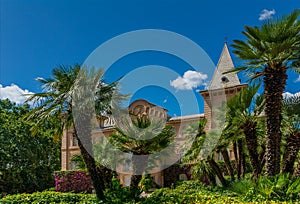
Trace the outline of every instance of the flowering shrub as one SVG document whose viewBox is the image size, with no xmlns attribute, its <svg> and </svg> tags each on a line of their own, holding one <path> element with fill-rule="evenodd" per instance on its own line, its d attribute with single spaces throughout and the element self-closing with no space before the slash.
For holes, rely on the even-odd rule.
<svg viewBox="0 0 300 204">
<path fill-rule="evenodd" d="M 90 177 L 86 171 L 55 171 L 54 174 L 55 183 L 56 191 L 61 192 L 73 192 L 77 193 L 82 192 L 86 192 L 91 193 L 93 188 L 91 179 Z"/>
</svg>

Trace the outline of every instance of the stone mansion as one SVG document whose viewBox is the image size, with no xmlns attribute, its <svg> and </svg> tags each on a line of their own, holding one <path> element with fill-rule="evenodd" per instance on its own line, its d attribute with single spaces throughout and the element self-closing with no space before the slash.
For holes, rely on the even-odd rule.
<svg viewBox="0 0 300 204">
<path fill-rule="evenodd" d="M 178 141 L 182 140 L 180 128 L 189 124 L 203 119 L 207 119 L 207 129 L 211 128 L 213 124 L 212 117 L 212 106 L 210 93 L 211 94 L 219 95 L 224 94 L 227 99 L 235 95 L 244 88 L 246 88 L 248 84 L 241 84 L 239 79 L 236 73 L 222 74 L 234 68 L 234 65 L 226 43 L 225 43 L 214 73 L 208 89 L 213 91 L 203 90 L 200 93 L 204 100 L 204 113 L 198 114 L 174 117 L 169 117 L 166 109 L 162 108 L 163 111 L 159 111 L 155 112 L 155 109 L 150 108 L 157 106 L 143 99 L 134 101 L 129 105 L 128 109 L 135 114 L 153 114 L 159 117 L 159 116 L 167 118 L 167 124 L 174 126 L 176 133 L 174 140 Z M 72 130 L 64 130 L 62 138 L 61 155 L 61 170 L 71 170 L 75 168 L 72 162 L 72 156 L 81 154 L 76 138 L 73 138 L 73 134 Z M 99 122 L 100 126 L 99 131 L 107 137 L 115 131 L 113 119 L 108 118 L 104 118 Z M 155 181 L 159 186 L 164 186 L 164 176 L 163 171 L 151 175 Z M 120 181 L 127 186 L 130 181 L 130 175 L 125 175 L 119 174 Z M 230 156 L 232 159 L 233 155 L 231 150 L 229 150 Z M 179 152 L 175 157 L 180 158 Z M 95 133 L 95 137 L 97 137 L 97 133 Z"/>
</svg>

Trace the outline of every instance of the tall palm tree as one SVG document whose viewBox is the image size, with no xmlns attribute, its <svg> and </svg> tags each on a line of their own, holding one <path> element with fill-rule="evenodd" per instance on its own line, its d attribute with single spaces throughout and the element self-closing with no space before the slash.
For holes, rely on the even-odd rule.
<svg viewBox="0 0 300 204">
<path fill-rule="evenodd" d="M 223 186 L 227 186 L 228 184 L 227 180 L 224 178 L 223 173 L 221 169 L 217 163 L 214 158 L 214 154 L 217 148 L 214 148 L 212 152 L 207 153 L 205 147 L 203 147 L 205 141 L 210 143 L 210 141 L 214 141 L 219 138 L 217 133 L 213 131 L 208 135 L 204 130 L 206 124 L 206 120 L 202 120 L 198 123 L 198 127 L 196 128 L 194 123 L 190 124 L 190 129 L 186 130 L 193 133 L 189 135 L 195 135 L 195 129 L 197 133 L 195 137 L 191 137 L 187 139 L 186 144 L 192 142 L 191 146 L 187 151 L 183 159 L 184 162 L 195 165 L 191 170 L 198 173 L 198 177 L 200 172 L 200 177 L 209 179 L 210 183 L 214 184 L 216 183 L 215 176 L 217 176 Z"/>
<path fill-rule="evenodd" d="M 231 181 L 234 181 L 235 179 L 234 174 L 234 170 L 232 166 L 228 152 L 228 149 L 231 141 L 228 138 L 226 134 L 222 133 L 222 134 L 219 140 L 217 145 L 216 146 L 216 151 L 217 153 L 221 153 L 222 156 L 228 173 L 231 179 Z"/>
<path fill-rule="evenodd" d="M 245 137 L 246 144 L 249 154 L 250 162 L 252 166 L 253 170 L 253 176 L 256 177 L 261 173 L 261 163 L 258 150 L 259 145 L 258 140 L 258 123 L 262 120 L 258 117 L 262 112 L 264 108 L 264 99 L 262 95 L 256 95 L 259 88 L 259 86 L 252 86 L 244 89 L 238 94 L 232 98 L 227 102 L 227 125 L 224 132 L 231 132 L 235 133 L 238 132 L 242 133 Z"/>
<path fill-rule="evenodd" d="M 236 49 L 233 52 L 241 59 L 246 61 L 245 66 L 235 69 L 235 71 L 246 71 L 252 79 L 262 78 L 264 83 L 264 91 L 266 102 L 265 114 L 266 118 L 266 126 L 267 130 L 266 137 L 266 174 L 270 176 L 278 174 L 280 169 L 280 150 L 282 135 L 282 133 L 280 129 L 282 120 L 282 95 L 285 88 L 287 76 L 287 70 L 292 70 L 300 72 L 299 62 L 300 50 L 300 22 L 298 18 L 300 14 L 300 10 L 296 10 L 290 14 L 280 19 L 272 20 L 264 22 L 260 27 L 255 27 L 245 26 L 245 30 L 243 33 L 246 37 L 246 41 L 234 40 L 232 47 Z"/>
<path fill-rule="evenodd" d="M 60 66 L 52 70 L 52 78 L 45 79 L 41 78 L 36 79 L 42 84 L 43 92 L 34 94 L 29 97 L 27 101 L 30 101 L 34 103 L 34 108 L 27 117 L 29 118 L 38 118 L 40 122 L 46 121 L 51 117 L 60 118 L 60 123 L 57 127 L 56 132 L 57 135 L 61 136 L 64 129 L 74 129 L 74 135 L 78 140 L 80 151 L 92 180 L 98 198 L 103 199 L 104 197 L 103 190 L 104 192 L 104 187 L 103 172 L 109 171 L 105 167 L 97 165 L 90 150 L 92 146 L 90 123 L 90 113 L 84 114 L 81 117 L 87 117 L 82 127 L 75 127 L 73 113 L 73 98 L 76 91 L 75 83 L 79 74 L 82 70 L 80 64 L 75 64 L 77 65 L 67 67 L 65 66 Z M 95 96 L 97 113 L 105 111 L 109 108 L 109 100 L 112 96 L 115 89 L 116 84 L 109 85 L 105 85 L 102 80 L 103 72 L 101 69 L 99 72 L 95 73 L 97 81 L 97 87 Z M 78 132 L 86 131 L 86 137 L 79 137 Z M 39 123 L 37 123 L 38 128 Z"/>
<path fill-rule="evenodd" d="M 245 162 L 246 162 L 244 149 L 246 148 L 245 145 L 243 134 L 242 130 L 239 127 L 232 125 L 231 119 L 229 118 L 228 117 L 232 115 L 227 113 L 227 118 L 224 129 L 223 129 L 221 137 L 225 142 L 230 143 L 229 145 L 233 145 L 232 146 L 234 157 L 235 166 L 237 177 L 239 181 L 243 176 L 245 172 Z M 233 112 L 229 112 L 231 113 L 235 113 L 234 110 Z"/>
<path fill-rule="evenodd" d="M 206 120 L 200 120 L 200 122 L 191 123 L 184 133 L 187 138 L 186 143 L 186 145 L 192 143 L 185 153 L 184 157 L 182 159 L 183 162 L 187 164 L 192 165 L 191 169 L 193 178 L 197 178 L 201 180 L 205 180 L 208 179 L 210 184 L 216 185 L 215 173 L 209 164 L 208 163 L 206 158 L 201 158 L 200 152 L 206 137 L 206 134 L 204 130 L 206 124 Z M 196 135 L 197 136 L 193 137 L 189 137 L 189 135 L 191 136 Z"/>
</svg>

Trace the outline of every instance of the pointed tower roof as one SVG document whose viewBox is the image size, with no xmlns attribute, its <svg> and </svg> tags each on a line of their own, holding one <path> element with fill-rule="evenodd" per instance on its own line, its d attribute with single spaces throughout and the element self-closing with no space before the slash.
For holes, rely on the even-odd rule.
<svg viewBox="0 0 300 204">
<path fill-rule="evenodd" d="M 223 74 L 223 73 L 233 69 L 234 67 L 233 62 L 228 49 L 226 42 L 225 41 L 223 49 L 216 68 L 214 74 L 210 83 L 208 89 L 213 90 L 213 89 L 217 89 L 229 87 L 240 85 L 240 81 L 237 75 L 238 74 L 234 72 L 234 73 Z"/>
</svg>

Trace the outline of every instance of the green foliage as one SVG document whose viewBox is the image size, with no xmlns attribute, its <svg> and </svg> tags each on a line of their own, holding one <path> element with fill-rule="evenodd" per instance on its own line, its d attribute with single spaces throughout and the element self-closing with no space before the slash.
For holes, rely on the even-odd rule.
<svg viewBox="0 0 300 204">
<path fill-rule="evenodd" d="M 159 120 L 150 119 L 146 117 L 142 117 L 132 121 L 133 126 L 130 121 L 124 118 L 124 124 L 123 128 L 116 127 L 117 132 L 113 133 L 110 137 L 110 142 L 115 146 L 122 151 L 130 153 L 137 155 L 146 155 L 161 151 L 163 149 L 169 145 L 173 140 L 175 134 L 173 126 L 168 125 L 163 128 L 164 122 Z M 151 124 L 151 126 L 148 125 Z"/>
<path fill-rule="evenodd" d="M 113 178 L 111 188 L 105 191 L 105 201 L 98 200 L 95 195 L 91 194 L 60 193 L 47 191 L 30 194 L 24 194 L 8 195 L 4 198 L 0 199 L 0 203 L 4 204 L 8 203 L 12 204 L 17 203 L 25 204 L 38 203 L 44 204 L 49 203 L 87 203 L 128 204 L 132 204 L 136 203 L 143 204 L 173 203 L 180 204 L 194 203 L 195 204 L 209 203 L 213 204 L 218 203 L 259 203 L 292 203 L 299 202 L 300 183 L 300 179 L 289 181 L 288 174 L 272 178 L 262 178 L 256 185 L 254 181 L 248 180 L 244 180 L 233 183 L 229 189 L 216 186 L 207 186 L 199 181 L 183 181 L 175 188 L 163 188 L 155 190 L 148 198 L 136 197 L 132 191 L 127 187 L 123 187 L 117 178 Z M 281 194 L 281 198 L 277 196 Z"/>
<path fill-rule="evenodd" d="M 278 19 L 264 22 L 262 26 L 258 27 L 254 26 L 245 26 L 245 30 L 242 34 L 246 37 L 246 41 L 238 40 L 234 40 L 234 44 L 231 46 L 236 49 L 232 52 L 241 59 L 246 61 L 244 67 L 236 69 L 236 71 L 246 70 L 249 75 L 252 79 L 258 78 L 264 76 L 264 69 L 268 66 L 275 70 L 279 68 L 290 68 L 299 73 L 299 56 L 300 36 L 299 32 L 300 28 L 300 23 L 298 19 L 300 14 L 300 10 L 297 9 L 288 15 Z"/>
<path fill-rule="evenodd" d="M 270 200 L 275 200 L 286 201 L 284 200 L 299 201 L 300 199 L 300 178 L 299 178 L 295 180 L 290 179 L 290 178 L 289 174 L 280 174 L 273 177 L 263 177 L 259 178 L 258 183 L 255 189 L 257 195 L 263 199 Z"/>
<path fill-rule="evenodd" d="M 11 193 L 31 192 L 43 190 L 54 186 L 53 171 L 60 169 L 60 141 L 53 141 L 53 128 L 56 124 L 55 118 L 49 118 L 49 120 L 40 124 L 39 129 L 34 132 L 31 131 L 36 122 L 36 119 L 28 120 L 23 119 L 23 116 L 30 111 L 29 105 L 20 105 L 18 106 L 8 100 L 0 100 L 0 164 L 0 192 Z"/>
<path fill-rule="evenodd" d="M 190 128 L 187 128 L 185 133 L 186 135 L 190 135 L 193 137 L 188 137 L 186 144 L 192 143 L 191 147 L 188 149 L 183 158 L 183 162 L 187 163 L 191 163 L 193 164 L 191 168 L 192 177 L 195 179 L 202 180 L 207 180 L 205 179 L 214 180 L 212 179 L 215 175 L 212 169 L 205 159 L 202 158 L 201 152 L 204 142 L 207 137 L 206 132 L 205 134 L 204 129 L 206 124 L 206 120 L 202 120 L 198 123 L 191 123 L 189 127 Z M 194 138 L 193 135 L 197 135 Z"/>
<path fill-rule="evenodd" d="M 283 98 L 283 123 L 282 128 L 284 136 L 291 135 L 291 134 L 295 135 L 300 133 L 300 94 L 297 94 L 295 95 Z"/>
<path fill-rule="evenodd" d="M 139 189 L 135 189 L 131 190 L 130 189 L 129 187 L 125 187 L 121 185 L 119 179 L 113 177 L 111 187 L 110 189 L 106 189 L 104 193 L 105 195 L 106 204 L 107 203 L 119 204 L 130 203 L 136 203 L 137 199 L 138 201 L 139 199 L 137 195 L 140 195 Z M 134 192 L 137 191 L 139 192 Z"/>
<path fill-rule="evenodd" d="M 7 204 L 50 204 L 48 203 L 54 204 L 58 204 L 56 203 L 63 204 L 76 203 L 81 204 L 85 204 L 89 203 L 90 204 L 102 203 L 104 202 L 98 200 L 95 195 L 85 194 L 64 193 L 43 191 L 45 192 L 36 192 L 32 194 L 25 194 L 27 193 L 22 194 L 8 195 L 4 198 L 0 199 L 0 203 Z"/>
<path fill-rule="evenodd" d="M 210 182 L 213 182 L 214 185 L 215 179 L 214 181 L 215 175 L 212 169 L 209 165 L 205 160 L 201 160 L 195 164 L 191 167 L 191 171 L 193 179 L 201 180 L 207 183 L 208 184 L 210 184 Z"/>
<path fill-rule="evenodd" d="M 233 140 L 237 138 L 245 138 L 245 134 L 250 131 L 248 126 L 250 122 L 255 124 L 255 135 L 260 145 L 264 145 L 265 129 L 265 121 L 263 117 L 259 117 L 262 113 L 265 107 L 265 100 L 263 95 L 259 95 L 258 91 L 260 87 L 259 85 L 250 86 L 246 89 L 242 89 L 238 94 L 231 98 L 227 101 L 226 110 L 226 123 L 225 128 L 223 132 L 226 136 L 227 140 Z"/>
<path fill-rule="evenodd" d="M 219 188 L 206 187 L 204 184 L 198 181 L 185 181 L 174 189 L 165 188 L 159 189 L 153 192 L 150 197 L 141 203 L 149 204 L 160 203 L 188 203 L 231 203 L 236 202 L 234 203 L 241 202 L 237 195 L 229 191 Z"/>
<path fill-rule="evenodd" d="M 133 118 L 132 122 L 130 117 L 126 117 L 122 118 L 121 127 L 116 127 L 117 131 L 110 135 L 109 141 L 113 145 L 118 149 L 131 155 L 131 161 L 133 172 L 138 175 L 131 175 L 131 179 L 130 188 L 139 188 L 138 185 L 142 178 L 142 174 L 147 173 L 151 169 L 159 165 L 161 157 L 168 157 L 169 151 L 174 145 L 173 143 L 175 134 L 174 127 L 170 125 L 165 125 L 165 120 L 158 118 L 150 118 L 147 116 L 143 116 L 141 117 Z M 145 159 L 137 159 L 137 155 L 143 155 Z M 158 153 L 164 149 L 164 154 L 154 154 Z M 150 155 L 155 155 L 151 157 Z"/>
<path fill-rule="evenodd" d="M 188 149 L 183 158 L 183 161 L 186 162 L 196 162 L 202 159 L 200 153 L 203 145 L 206 138 L 206 134 L 204 131 L 204 129 L 206 125 L 206 120 L 200 120 L 198 124 L 198 122 L 192 123 L 188 126 L 190 127 L 186 129 L 184 133 L 188 137 L 186 143 L 184 144 L 188 144 L 192 143 L 191 147 Z M 195 137 L 193 136 L 196 135 Z M 190 138 L 189 136 L 190 134 Z"/>
<path fill-rule="evenodd" d="M 245 179 L 243 180 L 241 180 L 231 183 L 230 187 L 230 191 L 231 190 L 236 193 L 240 196 L 247 196 L 245 195 L 255 187 L 255 183 L 251 180 Z"/>
<path fill-rule="evenodd" d="M 261 114 L 264 108 L 265 103 L 263 95 L 258 95 L 258 91 L 260 87 L 259 85 L 255 86 L 250 86 L 246 89 L 242 89 L 239 93 L 227 101 L 227 105 L 226 107 L 227 111 L 226 118 L 227 122 L 227 126 L 235 125 L 238 129 L 242 127 L 250 120 L 257 120 L 259 115 Z"/>
<path fill-rule="evenodd" d="M 101 178 L 106 171 L 110 175 L 109 169 L 99 165 L 99 168 L 96 168 L 95 159 L 88 153 L 92 148 L 92 132 L 91 120 L 93 117 L 95 112 L 97 116 L 109 113 L 112 105 L 124 97 L 117 92 L 117 82 L 109 84 L 104 83 L 103 78 L 103 69 L 96 70 L 92 68 L 90 69 L 82 68 L 80 64 L 76 64 L 73 66 L 61 66 L 57 67 L 52 70 L 52 77 L 47 79 L 38 78 L 37 80 L 42 84 L 43 91 L 40 93 L 35 93 L 28 98 L 28 101 L 33 102 L 34 108 L 27 116 L 27 118 L 38 118 L 37 126 L 52 117 L 56 117 L 59 121 L 53 129 L 55 130 L 55 135 L 61 136 L 64 129 L 68 129 L 76 127 L 73 135 L 78 139 L 79 146 L 85 163 L 91 176 L 96 193 L 99 198 L 103 198 L 103 191 L 106 186 L 106 182 Z M 117 99 L 112 103 L 111 98 Z M 94 93 L 92 98 L 90 93 Z M 72 114 L 75 112 L 80 114 Z"/>
<path fill-rule="evenodd" d="M 80 70 L 80 65 L 76 64 L 75 66 L 60 66 L 52 70 L 52 74 L 53 78 L 44 79 L 42 78 L 37 78 L 37 81 L 41 83 L 41 87 L 43 88 L 43 92 L 34 94 L 29 97 L 28 101 L 32 102 L 36 107 L 26 116 L 30 119 L 33 118 L 39 118 L 36 128 L 38 128 L 39 124 L 49 119 L 49 117 L 53 117 L 60 119 L 64 116 L 64 120 L 60 120 L 56 127 L 54 128 L 56 136 L 61 136 L 62 132 L 65 127 L 71 127 L 73 119 L 72 114 L 72 107 L 71 105 L 74 83 Z"/>
<path fill-rule="evenodd" d="M 66 204 L 71 203 L 87 204 L 87 203 L 91 204 L 95 203 L 120 204 L 126 203 L 130 204 L 136 203 L 136 201 L 142 201 L 143 198 L 136 200 L 137 198 L 135 194 L 140 194 L 139 192 L 137 193 L 134 192 L 127 187 L 122 186 L 117 178 L 113 178 L 112 181 L 111 188 L 105 190 L 104 195 L 105 193 L 105 201 L 99 199 L 93 194 L 71 193 L 65 193 L 49 191 L 40 192 L 36 192 L 32 194 L 22 194 L 8 195 L 4 198 L 0 200 L 0 203 L 7 204 L 5 203 L 14 204 L 26 204 L 37 203 L 41 204 L 56 203 Z M 60 174 L 68 174 L 67 172 L 63 172 Z"/>
<path fill-rule="evenodd" d="M 250 202 L 254 201 L 258 202 L 267 201 L 280 201 L 299 202 L 300 198 L 300 178 L 294 179 L 290 179 L 290 174 L 281 174 L 274 177 L 260 177 L 256 183 L 251 180 L 244 180 L 232 183 L 230 190 L 238 194 L 242 199 L 242 200 Z"/>
<path fill-rule="evenodd" d="M 156 183 L 155 183 L 152 178 L 148 173 L 146 176 L 142 178 L 141 182 L 140 182 L 142 190 L 145 192 L 149 192 L 150 189 L 154 186 L 155 186 Z"/>
<path fill-rule="evenodd" d="M 112 151 L 113 147 L 112 146 L 109 142 L 107 138 L 103 137 L 100 137 L 93 141 L 93 148 L 94 158 L 97 163 L 105 166 L 110 169 L 115 170 L 117 169 L 118 165 L 122 163 L 122 162 L 126 162 L 126 159 L 120 157 L 119 152 L 115 151 Z M 116 175 L 118 174 L 114 171 L 113 174 Z"/>
<path fill-rule="evenodd" d="M 274 176 L 280 172 L 280 152 L 282 132 L 280 128 L 282 123 L 282 95 L 285 89 L 287 77 L 287 71 L 290 70 L 300 73 L 299 59 L 300 51 L 300 23 L 299 18 L 300 14 L 300 10 L 296 9 L 291 13 L 289 15 L 263 22 L 261 26 L 245 26 L 245 30 L 243 33 L 247 40 L 234 40 L 233 48 L 235 48 L 234 53 L 245 62 L 242 67 L 232 70 L 237 72 L 244 71 L 248 75 L 251 80 L 260 79 L 264 81 L 264 92 L 266 103 L 264 112 L 266 116 L 266 143 L 266 175 L 270 176 Z"/>
<path fill-rule="evenodd" d="M 74 155 L 71 160 L 71 161 L 75 163 L 75 168 L 78 170 L 85 170 L 86 168 L 86 164 L 85 164 L 83 159 L 81 155 Z"/>
</svg>

